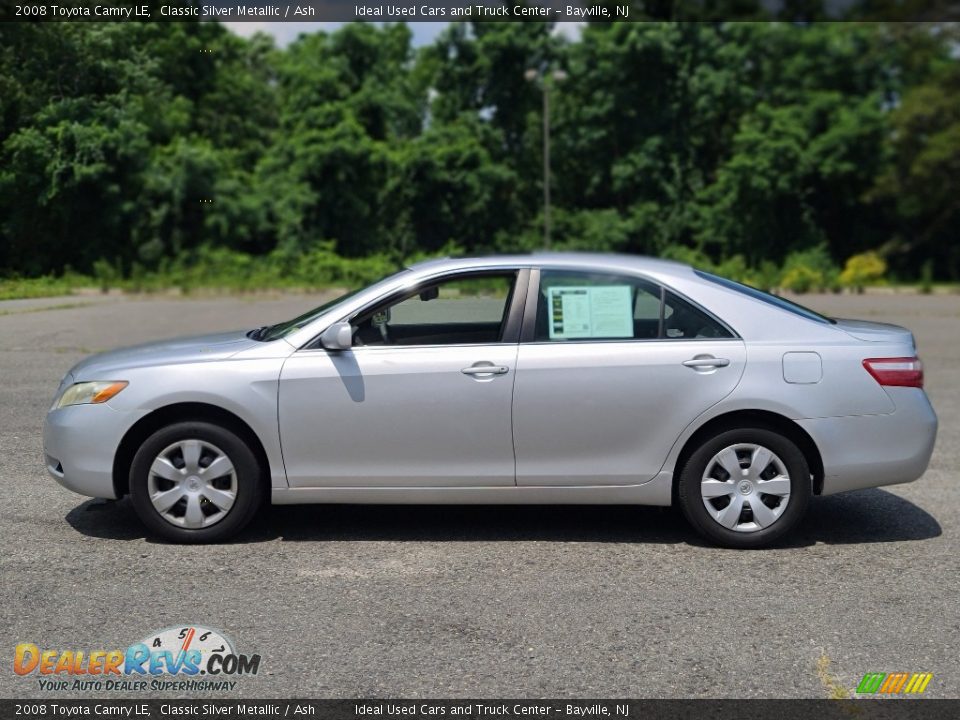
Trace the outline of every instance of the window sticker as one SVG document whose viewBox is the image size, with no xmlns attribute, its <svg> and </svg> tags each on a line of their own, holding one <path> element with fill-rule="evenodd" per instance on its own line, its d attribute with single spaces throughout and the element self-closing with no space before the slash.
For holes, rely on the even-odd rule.
<svg viewBox="0 0 960 720">
<path fill-rule="evenodd" d="M 549 320 L 549 338 L 553 340 L 593 338 L 633 338 L 633 312 L 631 300 L 631 285 L 609 285 L 604 286 L 555 286 L 547 289 Z"/>
</svg>

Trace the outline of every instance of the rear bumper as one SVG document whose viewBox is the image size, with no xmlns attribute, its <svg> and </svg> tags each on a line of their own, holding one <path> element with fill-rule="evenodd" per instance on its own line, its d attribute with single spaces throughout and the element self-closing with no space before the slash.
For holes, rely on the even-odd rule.
<svg viewBox="0 0 960 720">
<path fill-rule="evenodd" d="M 910 482 L 917 479 L 926 471 L 935 444 L 938 422 L 934 411 L 925 393 L 918 388 L 892 387 L 886 389 L 896 406 L 895 412 L 888 414 L 809 419 L 797 421 L 811 436 L 821 453 L 825 474 L 822 494 L 827 495 L 852 490 Z"/>
<path fill-rule="evenodd" d="M 56 409 L 47 414 L 43 430 L 44 461 L 50 475 L 66 488 L 83 495 L 113 499 L 117 497 L 113 481 L 113 464 L 116 451 L 126 431 L 143 413 L 120 412 L 105 404 L 85 404 Z"/>
</svg>

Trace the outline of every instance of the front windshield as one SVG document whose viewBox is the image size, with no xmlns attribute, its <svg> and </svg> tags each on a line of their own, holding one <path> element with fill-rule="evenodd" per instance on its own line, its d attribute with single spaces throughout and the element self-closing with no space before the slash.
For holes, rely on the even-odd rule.
<svg viewBox="0 0 960 720">
<path fill-rule="evenodd" d="M 250 335 L 255 339 L 262 341 L 273 341 L 284 337 L 298 330 L 361 292 L 374 287 L 394 277 L 400 273 L 393 273 L 366 287 L 356 289 L 345 293 L 293 319 L 263 328 Z"/>
</svg>

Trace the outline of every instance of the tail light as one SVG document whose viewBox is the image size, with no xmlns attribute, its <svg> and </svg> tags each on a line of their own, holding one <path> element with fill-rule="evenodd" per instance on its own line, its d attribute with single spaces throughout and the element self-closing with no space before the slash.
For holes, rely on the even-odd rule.
<svg viewBox="0 0 960 720">
<path fill-rule="evenodd" d="M 922 388 L 924 381 L 923 367 L 919 357 L 898 357 L 896 358 L 872 358 L 863 360 L 863 366 L 881 386 L 913 387 Z"/>
</svg>

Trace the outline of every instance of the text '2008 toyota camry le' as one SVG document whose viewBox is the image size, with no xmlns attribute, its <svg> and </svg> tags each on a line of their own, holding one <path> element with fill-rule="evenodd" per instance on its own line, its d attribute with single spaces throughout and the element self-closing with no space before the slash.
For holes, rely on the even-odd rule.
<svg viewBox="0 0 960 720">
<path fill-rule="evenodd" d="M 258 329 L 149 344 L 97 355 L 78 364 L 65 375 L 45 422 L 44 445 L 47 469 L 62 485 L 81 494 L 108 499 L 130 494 L 134 509 L 150 530 L 173 541 L 220 541 L 238 532 L 264 503 L 630 504 L 667 506 L 677 502 L 695 529 L 717 544 L 744 549 L 769 545 L 797 525 L 813 496 L 912 481 L 925 471 L 933 449 L 938 421 L 923 389 L 923 371 L 910 330 L 881 323 L 831 319 L 777 297 L 681 264 L 637 257 L 565 253 L 424 262 L 289 321 Z"/>
</svg>

